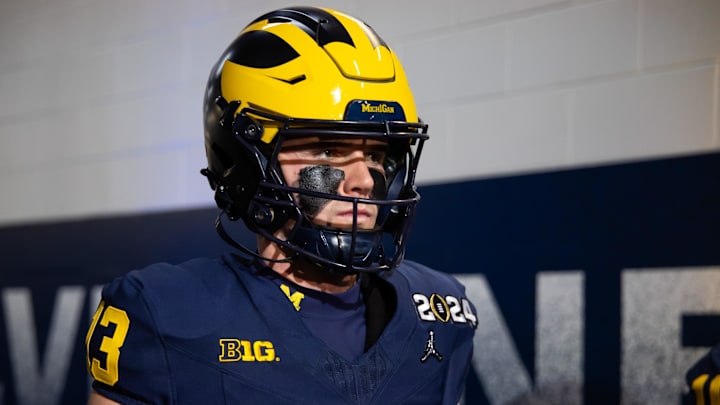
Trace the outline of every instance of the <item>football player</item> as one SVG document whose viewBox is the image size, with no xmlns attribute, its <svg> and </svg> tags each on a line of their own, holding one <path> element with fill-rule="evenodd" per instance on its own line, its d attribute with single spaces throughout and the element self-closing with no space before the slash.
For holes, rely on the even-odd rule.
<svg viewBox="0 0 720 405">
<path fill-rule="evenodd" d="M 419 159 L 427 134 L 427 125 L 419 119 L 403 68 L 392 50 L 368 25 L 346 14 L 326 9 L 300 7 L 275 10 L 252 21 L 229 46 L 211 72 L 204 97 L 205 139 L 208 167 L 204 170 L 221 213 L 216 224 L 219 235 L 236 250 L 217 259 L 195 259 L 179 265 L 156 264 L 114 280 L 106 288 L 87 335 L 87 365 L 93 381 L 89 404 L 458 404 L 469 368 L 477 316 L 461 285 L 452 277 L 403 258 L 408 233 L 419 198 L 414 182 Z M 257 247 L 239 243 L 236 226 L 240 220 L 257 236 Z"/>
</svg>

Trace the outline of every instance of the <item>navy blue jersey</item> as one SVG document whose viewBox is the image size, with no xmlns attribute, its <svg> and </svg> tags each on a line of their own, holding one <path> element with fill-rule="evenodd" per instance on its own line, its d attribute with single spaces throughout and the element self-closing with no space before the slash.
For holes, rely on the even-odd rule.
<svg viewBox="0 0 720 405">
<path fill-rule="evenodd" d="M 103 289 L 102 299 L 87 336 L 88 367 L 95 381 L 92 386 L 103 395 L 121 403 L 192 404 L 456 404 L 461 396 L 472 353 L 472 340 L 476 320 L 474 309 L 465 297 L 464 288 L 452 277 L 407 260 L 383 279 L 394 289 L 397 299 L 395 311 L 377 339 L 359 358 L 349 361 L 331 350 L 309 331 L 298 314 L 292 299 L 272 279 L 256 274 L 260 271 L 229 255 L 217 259 L 196 259 L 180 265 L 157 264 L 117 279 Z"/>
<path fill-rule="evenodd" d="M 684 404 L 689 405 L 712 405 L 717 403 L 720 398 L 720 343 L 714 347 L 696 363 L 691 368 L 686 374 L 686 380 L 689 390 L 684 399 Z"/>
</svg>

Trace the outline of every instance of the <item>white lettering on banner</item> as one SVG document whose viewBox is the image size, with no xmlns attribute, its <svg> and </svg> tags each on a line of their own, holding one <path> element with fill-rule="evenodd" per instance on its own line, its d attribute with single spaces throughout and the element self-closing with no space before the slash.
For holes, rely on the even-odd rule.
<svg viewBox="0 0 720 405">
<path fill-rule="evenodd" d="M 531 391 L 531 382 L 529 374 L 523 365 L 510 334 L 485 277 L 481 274 L 456 274 L 457 279 L 466 286 L 466 296 L 475 306 L 478 326 L 474 339 L 474 350 L 472 363 L 479 377 L 489 401 L 493 404 L 506 403 L 522 394 Z"/>
<path fill-rule="evenodd" d="M 44 358 L 45 364 L 41 366 L 39 362 L 34 313 L 32 306 L 31 291 L 27 288 L 8 288 L 2 291 L 2 299 L 7 327 L 7 337 L 10 361 L 12 365 L 17 403 L 21 405 L 47 405 L 58 404 L 61 398 L 71 360 L 72 350 L 76 339 L 85 291 L 82 287 L 67 286 L 58 288 L 50 325 Z"/>
<path fill-rule="evenodd" d="M 530 374 L 521 361 L 515 345 L 484 276 L 480 274 L 455 275 L 467 288 L 467 295 L 477 308 L 478 326 L 474 340 L 475 350 L 472 362 L 490 403 L 501 404 L 516 402 L 565 403 L 582 404 L 584 335 L 584 274 L 580 272 L 560 272 L 556 273 L 539 273 L 537 277 L 535 387 L 531 385 Z M 692 313 L 720 314 L 720 302 L 717 298 L 717 292 L 720 287 L 720 267 L 709 268 L 624 270 L 622 276 L 621 365 L 621 404 L 646 403 L 676 405 L 685 389 L 683 380 L 686 370 L 706 352 L 708 348 L 685 349 L 680 346 L 681 315 Z"/>
<path fill-rule="evenodd" d="M 536 278 L 536 338 L 535 342 L 536 354 L 536 373 L 534 398 L 540 397 L 548 400 L 544 403 L 558 403 L 559 399 L 568 404 L 579 404 L 583 403 L 584 365 L 584 273 L 579 271 L 539 273 Z"/>
<path fill-rule="evenodd" d="M 475 347 L 472 363 L 481 381 L 487 397 L 492 404 L 503 404 L 524 399 L 559 401 L 565 403 L 582 403 L 583 369 L 583 309 L 582 300 L 583 272 L 564 272 L 560 273 L 541 273 L 537 274 L 536 339 L 536 387 L 533 391 L 529 373 L 521 361 L 520 356 L 484 276 L 479 274 L 471 275 L 454 275 L 467 287 L 466 295 L 475 305 L 478 318 L 478 326 L 474 340 Z"/>
<path fill-rule="evenodd" d="M 664 270 L 630 269 L 624 271 L 622 276 L 621 367 L 622 372 L 621 391 L 623 395 L 623 404 L 650 403 L 655 404 L 677 404 L 679 396 L 685 387 L 684 372 L 706 352 L 708 348 L 682 348 L 680 338 L 682 331 L 680 321 L 683 314 L 694 313 L 718 314 L 720 310 L 718 295 L 720 288 L 720 268 L 707 268 L 676 268 Z"/>
</svg>

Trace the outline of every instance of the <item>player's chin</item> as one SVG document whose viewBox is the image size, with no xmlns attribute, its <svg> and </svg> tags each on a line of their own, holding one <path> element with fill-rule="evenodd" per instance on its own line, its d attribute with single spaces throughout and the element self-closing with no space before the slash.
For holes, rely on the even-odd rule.
<svg viewBox="0 0 720 405">
<path fill-rule="evenodd" d="M 350 231 L 356 226 L 358 230 L 371 230 L 376 228 L 376 216 L 365 216 L 359 215 L 357 219 L 357 223 L 355 226 L 355 220 L 352 215 L 342 215 L 326 221 L 312 221 L 316 223 L 328 228 L 332 228 Z"/>
</svg>

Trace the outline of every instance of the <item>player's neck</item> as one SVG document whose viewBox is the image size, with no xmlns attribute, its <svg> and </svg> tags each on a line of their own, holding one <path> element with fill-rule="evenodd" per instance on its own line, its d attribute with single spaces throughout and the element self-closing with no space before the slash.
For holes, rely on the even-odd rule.
<svg viewBox="0 0 720 405">
<path fill-rule="evenodd" d="M 347 275 L 331 274 L 319 268 L 313 264 L 308 264 L 303 266 L 296 262 L 291 264 L 284 263 L 286 266 L 276 266 L 281 263 L 274 263 L 269 267 L 285 278 L 300 286 L 315 290 L 333 294 L 345 292 L 355 285 L 357 279 L 357 275 Z"/>
</svg>

